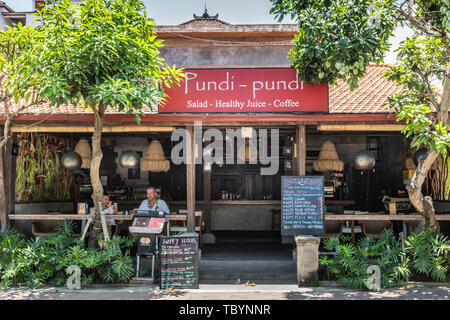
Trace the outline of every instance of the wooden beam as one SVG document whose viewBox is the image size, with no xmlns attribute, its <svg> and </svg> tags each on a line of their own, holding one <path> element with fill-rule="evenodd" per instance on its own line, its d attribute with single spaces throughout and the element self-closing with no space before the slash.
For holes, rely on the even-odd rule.
<svg viewBox="0 0 450 320">
<path fill-rule="evenodd" d="M 186 129 L 186 167 L 187 199 L 187 209 L 188 213 L 187 226 L 187 232 L 191 233 L 195 231 L 195 164 L 194 157 L 195 147 L 194 131 L 192 126 L 188 126 Z"/>
<path fill-rule="evenodd" d="M 211 224 L 211 217 L 210 213 L 211 209 L 211 178 L 211 172 L 204 172 L 203 175 L 203 184 L 204 200 L 203 213 L 205 224 L 205 232 L 210 232 Z"/>
<path fill-rule="evenodd" d="M 320 124 L 316 127 L 318 131 L 369 131 L 386 132 L 390 132 L 395 131 L 393 132 L 401 131 L 404 125 L 400 124 Z"/>
<path fill-rule="evenodd" d="M 296 162 L 297 160 L 296 166 L 297 174 L 301 176 L 306 174 L 306 140 L 305 125 L 301 124 L 297 126 L 296 141 L 296 146 L 297 150 L 296 155 L 297 155 Z"/>
<path fill-rule="evenodd" d="M 153 124 L 157 126 L 184 126 L 195 121 L 201 121 L 210 125 L 224 126 L 241 125 L 247 123 L 252 125 L 258 123 L 278 126 L 282 124 L 294 126 L 299 123 L 317 124 L 324 123 L 347 123 L 352 122 L 356 124 L 367 123 L 375 123 L 383 125 L 387 123 L 398 125 L 395 114 L 340 114 L 334 113 L 314 114 L 228 114 L 196 114 L 154 114 L 141 118 L 141 126 Z M 89 126 L 94 120 L 94 116 L 90 114 L 21 114 L 14 119 L 15 123 L 25 122 L 32 124 L 40 120 L 42 124 L 51 125 L 84 125 Z M 105 121 L 106 125 L 136 125 L 135 118 L 131 115 L 117 114 L 105 114 Z M 5 120 L 4 116 L 0 114 L 0 122 Z"/>
<path fill-rule="evenodd" d="M 64 133 L 68 132 L 72 133 L 92 133 L 94 128 L 93 126 L 83 125 L 56 126 L 46 125 L 29 126 L 19 125 L 15 125 L 11 127 L 11 132 L 45 132 Z M 108 125 L 103 127 L 102 133 L 123 132 L 171 132 L 176 129 L 173 127 L 158 126 L 148 125 L 122 125 L 112 126 Z"/>
<path fill-rule="evenodd" d="M 12 157 L 11 153 L 12 149 L 12 143 L 10 138 L 2 149 L 0 149 L 0 222 L 2 231 L 9 226 L 9 214 L 11 211 L 11 194 L 14 194 L 14 190 L 11 190 L 12 174 Z M 3 126 L 0 129 L 3 133 Z"/>
</svg>

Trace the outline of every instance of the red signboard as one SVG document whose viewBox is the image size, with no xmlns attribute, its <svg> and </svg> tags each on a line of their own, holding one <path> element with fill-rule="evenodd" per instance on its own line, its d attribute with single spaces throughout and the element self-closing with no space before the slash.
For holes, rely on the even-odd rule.
<svg viewBox="0 0 450 320">
<path fill-rule="evenodd" d="M 291 68 L 229 68 L 225 69 L 188 69 L 184 70 L 186 77 L 178 88 L 166 88 L 165 92 L 169 95 L 164 105 L 159 106 L 159 113 L 258 113 L 265 112 L 269 113 L 280 112 L 292 113 L 297 112 L 328 112 L 328 86 L 324 84 L 310 85 L 299 81 L 295 69 Z"/>
</svg>

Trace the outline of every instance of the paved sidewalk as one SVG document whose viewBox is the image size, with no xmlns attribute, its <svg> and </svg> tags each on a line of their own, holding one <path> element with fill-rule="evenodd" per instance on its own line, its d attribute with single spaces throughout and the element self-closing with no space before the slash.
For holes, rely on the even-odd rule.
<svg viewBox="0 0 450 320">
<path fill-rule="evenodd" d="M 352 290 L 334 286 L 311 288 L 299 288 L 295 285 L 277 284 L 263 284 L 252 287 L 241 285 L 217 284 L 202 284 L 199 289 L 181 289 L 172 291 L 162 290 L 155 286 L 142 286 L 100 287 L 77 290 L 72 290 L 62 287 L 50 287 L 33 290 L 21 288 L 14 288 L 6 290 L 0 290 L 0 300 L 262 300 L 383 300 L 448 300 L 450 296 L 450 288 L 449 284 L 439 285 L 413 284 L 402 288 L 389 289 L 378 292 L 372 292 L 361 290 Z"/>
</svg>

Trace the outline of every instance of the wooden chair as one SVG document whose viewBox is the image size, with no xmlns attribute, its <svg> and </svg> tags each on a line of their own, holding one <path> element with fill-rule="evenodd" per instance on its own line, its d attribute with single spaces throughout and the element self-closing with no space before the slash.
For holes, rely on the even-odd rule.
<svg viewBox="0 0 450 320">
<path fill-rule="evenodd" d="M 200 246 L 202 249 L 202 211 L 195 211 L 195 229 L 194 229 L 199 235 L 199 240 Z M 185 222 L 183 226 L 171 226 L 170 228 L 170 232 L 187 232 L 187 223 Z M 179 214 L 188 214 L 187 210 L 179 210 Z"/>
<path fill-rule="evenodd" d="M 374 220 L 365 220 L 363 221 L 359 221 L 360 226 L 361 224 L 363 234 L 368 237 L 376 238 L 380 238 L 381 232 L 385 229 L 393 229 L 393 225 L 391 221 L 387 221 L 381 220 L 382 221 Z"/>
</svg>

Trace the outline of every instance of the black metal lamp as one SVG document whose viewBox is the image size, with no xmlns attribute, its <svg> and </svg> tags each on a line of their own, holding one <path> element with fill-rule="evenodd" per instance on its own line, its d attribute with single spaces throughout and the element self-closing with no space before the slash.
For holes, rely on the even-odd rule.
<svg viewBox="0 0 450 320">
<path fill-rule="evenodd" d="M 18 144 L 13 144 L 12 147 L 12 149 L 11 153 L 13 156 L 17 156 L 19 153 L 19 148 L 20 148 Z"/>
<path fill-rule="evenodd" d="M 370 170 L 374 168 L 375 166 L 375 159 L 374 155 L 370 152 L 366 151 L 359 151 L 355 156 L 354 161 L 356 169 L 361 170 Z"/>
<path fill-rule="evenodd" d="M 80 169 L 82 163 L 82 159 L 80 155 L 74 151 L 70 151 L 62 155 L 60 162 L 61 167 L 67 170 L 74 171 Z"/>
<path fill-rule="evenodd" d="M 134 151 L 128 150 L 122 152 L 119 158 L 119 165 L 123 168 L 138 168 L 140 165 L 140 157 L 138 153 Z"/>
<path fill-rule="evenodd" d="M 424 148 L 422 148 L 415 152 L 413 158 L 414 163 L 417 167 L 420 160 L 424 160 L 427 156 L 428 150 Z"/>
</svg>

